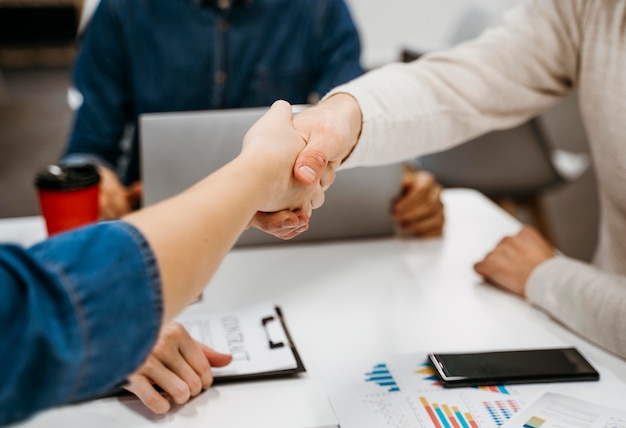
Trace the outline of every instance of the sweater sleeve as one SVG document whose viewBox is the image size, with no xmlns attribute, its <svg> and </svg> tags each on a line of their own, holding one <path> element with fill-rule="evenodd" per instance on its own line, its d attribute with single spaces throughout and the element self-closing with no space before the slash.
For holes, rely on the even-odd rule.
<svg viewBox="0 0 626 428">
<path fill-rule="evenodd" d="M 592 266 L 563 256 L 558 256 L 538 266 L 531 275 L 527 284 L 526 291 L 528 300 L 545 311 L 557 320 L 589 340 L 626 359 L 626 281 L 626 277 L 608 273 Z"/>
<path fill-rule="evenodd" d="M 555 103 L 575 86 L 577 76 L 580 40 L 581 1 L 575 0 L 527 0 L 505 15 L 502 25 L 489 29 L 478 39 L 464 43 L 448 51 L 432 54 L 411 63 L 395 63 L 371 72 L 347 84 L 334 89 L 331 94 L 339 92 L 349 93 L 356 98 L 362 110 L 363 124 L 360 140 L 344 167 L 390 163 L 445 149 L 490 131 L 512 127 L 522 123 Z"/>
</svg>

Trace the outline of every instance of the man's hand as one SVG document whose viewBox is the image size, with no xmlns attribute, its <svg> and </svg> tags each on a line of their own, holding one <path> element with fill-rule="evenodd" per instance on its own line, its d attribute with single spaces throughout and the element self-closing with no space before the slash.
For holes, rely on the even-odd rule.
<svg viewBox="0 0 626 428">
<path fill-rule="evenodd" d="M 277 212 L 258 212 L 251 220 L 248 227 L 255 227 L 281 239 L 291 239 L 308 229 L 308 224 L 311 214 L 310 210 L 285 210 Z M 295 122 L 289 122 L 289 129 L 284 129 L 279 126 L 272 126 L 271 132 L 267 131 L 256 124 L 247 137 L 252 139 L 255 134 L 262 133 L 264 139 L 276 140 L 285 139 L 297 139 L 302 142 L 302 132 L 293 129 Z M 307 181 L 297 180 L 302 184 L 309 187 L 318 183 L 323 191 L 327 190 L 334 181 L 336 176 L 334 167 L 339 163 L 329 164 L 321 161 L 317 166 L 319 169 L 319 178 L 316 171 L 312 176 L 313 180 Z M 318 203 L 311 204 L 313 209 L 319 207 L 323 203 L 323 199 L 318 199 Z M 275 133 L 280 131 L 280 135 Z M 272 138 L 272 134 L 277 136 Z M 314 113 L 313 117 L 318 116 Z"/>
<path fill-rule="evenodd" d="M 555 251 L 549 243 L 539 234 L 537 230 L 529 226 L 525 226 L 517 235 L 504 238 L 481 262 L 476 263 L 474 267 L 476 272 L 481 275 L 489 282 L 497 286 L 521 296 L 526 296 L 526 284 L 533 270 L 541 263 L 555 256 Z"/>
<path fill-rule="evenodd" d="M 361 111 L 357 102 L 352 96 L 340 93 L 332 96 L 313 107 L 295 115 L 293 122 L 296 129 L 307 144 L 298 157 L 294 167 L 294 174 L 297 180 L 304 185 L 310 185 L 316 183 L 322 176 L 329 165 L 334 171 L 351 152 L 356 144 L 362 125 Z"/>
<path fill-rule="evenodd" d="M 116 174 L 112 170 L 101 166 L 98 168 L 100 176 L 99 217 L 103 220 L 117 219 L 131 212 L 139 203 L 141 196 L 142 188 L 141 183 L 137 182 L 126 188 L 119 180 Z"/>
<path fill-rule="evenodd" d="M 299 155 L 294 166 L 294 174 L 298 182 L 306 186 L 314 185 L 319 182 L 325 191 L 334 182 L 336 169 L 351 151 L 358 137 L 361 127 L 361 113 L 358 105 L 352 96 L 344 94 L 338 94 L 330 97 L 319 104 L 295 115 L 293 119 L 293 125 L 301 138 L 306 142 L 306 146 Z M 308 229 L 309 213 L 282 211 L 277 213 L 257 213 L 249 224 L 282 239 L 291 239 Z"/>
<path fill-rule="evenodd" d="M 185 403 L 211 385 L 213 381 L 211 367 L 223 367 L 232 361 L 232 356 L 216 352 L 191 338 L 183 326 L 175 322 L 171 322 L 164 326 L 154 349 L 144 364 L 132 375 L 128 378 L 129 384 L 125 389 L 136 395 L 149 409 L 158 414 L 166 413 L 171 407 L 170 399 L 177 404 Z M 154 386 L 160 387 L 168 396 L 163 396 Z"/>
<path fill-rule="evenodd" d="M 444 220 L 444 208 L 441 199 L 441 186 L 430 173 L 423 171 L 416 171 L 407 166 L 403 178 L 401 195 L 395 202 L 393 206 L 393 217 L 400 227 L 403 233 L 423 237 L 441 236 L 443 232 Z"/>
</svg>

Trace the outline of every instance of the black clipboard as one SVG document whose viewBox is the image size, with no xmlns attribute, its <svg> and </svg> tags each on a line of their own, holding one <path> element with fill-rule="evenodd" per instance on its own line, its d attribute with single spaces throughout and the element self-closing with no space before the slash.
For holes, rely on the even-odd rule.
<svg viewBox="0 0 626 428">
<path fill-rule="evenodd" d="M 257 380 L 293 376 L 307 371 L 294 343 L 291 335 L 287 327 L 282 310 L 279 306 L 274 306 L 275 314 L 270 315 L 263 317 L 260 321 L 266 332 L 269 348 L 279 348 L 288 346 L 292 352 L 297 365 L 293 368 L 278 370 L 273 370 L 261 372 L 231 375 L 222 375 L 214 374 L 214 384 Z M 285 344 L 283 341 L 277 342 L 273 341 L 268 331 L 267 326 L 271 322 L 280 322 L 288 343 Z"/>
<path fill-rule="evenodd" d="M 221 375 L 214 373 L 214 378 L 213 385 L 262 380 L 266 380 L 274 378 L 280 378 L 294 376 L 307 371 L 289 332 L 282 310 L 278 305 L 274 306 L 275 313 L 262 317 L 259 321 L 265 330 L 269 348 L 281 348 L 287 345 L 293 354 L 296 364 L 295 368 L 283 369 L 229 375 L 225 374 Z M 282 328 L 288 343 L 273 341 L 266 326 L 271 322 L 280 322 Z M 132 393 L 122 388 L 128 383 L 124 382 L 116 387 L 111 391 L 97 398 L 116 397 L 135 397 Z M 161 388 L 155 385 L 155 389 L 164 395 L 165 393 Z"/>
</svg>

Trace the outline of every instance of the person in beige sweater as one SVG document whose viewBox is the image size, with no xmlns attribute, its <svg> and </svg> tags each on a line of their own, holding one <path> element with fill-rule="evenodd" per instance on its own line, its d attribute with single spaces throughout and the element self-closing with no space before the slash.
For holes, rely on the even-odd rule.
<svg viewBox="0 0 626 428">
<path fill-rule="evenodd" d="M 578 92 L 581 112 L 589 140 L 598 181 L 601 216 L 599 241 L 593 263 L 588 264 L 560 255 L 533 229 L 525 228 L 518 235 L 505 239 L 475 267 L 477 272 L 496 285 L 520 295 L 581 335 L 621 357 L 626 356 L 626 185 L 626 2 L 622 0 L 526 0 L 505 15 L 501 26 L 487 30 L 482 36 L 445 52 L 435 53 L 410 64 L 391 64 L 335 89 L 318 105 L 295 117 L 295 127 L 308 143 L 295 166 L 295 174 L 302 183 L 313 182 L 326 164 L 343 168 L 392 162 L 446 149 L 489 131 L 515 126 L 542 112 L 574 90 Z"/>
</svg>

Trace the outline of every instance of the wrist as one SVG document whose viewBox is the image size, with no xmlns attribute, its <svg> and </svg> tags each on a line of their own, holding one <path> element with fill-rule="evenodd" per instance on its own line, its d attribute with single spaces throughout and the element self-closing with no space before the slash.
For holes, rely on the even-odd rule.
<svg viewBox="0 0 626 428">
<path fill-rule="evenodd" d="M 332 115 L 337 118 L 341 118 L 343 125 L 342 127 L 337 127 L 341 129 L 341 137 L 343 141 L 344 152 L 341 160 L 342 164 L 347 159 L 354 149 L 361 134 L 362 126 L 362 112 L 357 100 L 351 94 L 340 92 L 331 95 L 324 101 Z"/>
</svg>

